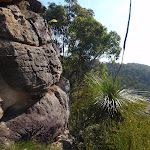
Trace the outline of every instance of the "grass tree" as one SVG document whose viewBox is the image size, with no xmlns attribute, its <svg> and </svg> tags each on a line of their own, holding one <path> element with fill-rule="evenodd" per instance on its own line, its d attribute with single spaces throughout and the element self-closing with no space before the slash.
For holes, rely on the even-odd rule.
<svg viewBox="0 0 150 150">
<path fill-rule="evenodd" d="M 123 86 L 121 86 L 121 84 L 120 79 L 115 78 L 114 80 L 111 76 L 110 78 L 106 77 L 102 79 L 97 76 L 96 76 L 92 74 L 86 77 L 88 82 L 92 89 L 93 88 L 94 88 L 96 94 L 94 100 L 93 98 L 94 103 L 93 103 L 95 106 L 95 111 L 97 108 L 97 110 L 99 114 L 97 114 L 99 118 L 101 116 L 108 116 L 112 118 L 121 119 L 122 117 L 120 112 L 121 110 L 122 105 L 125 101 L 125 100 L 122 95 L 123 90 Z"/>
</svg>

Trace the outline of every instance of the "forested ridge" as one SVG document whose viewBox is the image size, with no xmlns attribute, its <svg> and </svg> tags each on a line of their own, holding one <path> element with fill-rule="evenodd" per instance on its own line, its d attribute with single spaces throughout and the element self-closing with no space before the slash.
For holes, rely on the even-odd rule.
<svg viewBox="0 0 150 150">
<path fill-rule="evenodd" d="M 123 64 L 119 73 L 119 74 L 120 79 L 121 77 L 122 83 L 125 87 L 125 88 L 130 89 L 150 91 L 150 66 L 145 65 L 141 64 L 133 63 L 129 63 L 127 64 Z M 106 63 L 108 70 L 107 70 L 109 75 L 114 77 L 115 76 L 118 69 L 120 65 L 121 64 L 116 63 L 114 64 L 110 63 Z"/>
</svg>

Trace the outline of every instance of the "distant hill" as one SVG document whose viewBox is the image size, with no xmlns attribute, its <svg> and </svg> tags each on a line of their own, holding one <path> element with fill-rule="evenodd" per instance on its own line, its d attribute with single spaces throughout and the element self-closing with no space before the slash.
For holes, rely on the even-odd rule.
<svg viewBox="0 0 150 150">
<path fill-rule="evenodd" d="M 122 77 L 122 84 L 127 86 L 125 87 L 128 88 L 142 90 L 150 91 L 150 66 L 145 65 L 141 64 L 131 63 L 127 63 L 129 64 L 123 64 L 121 69 L 119 73 L 119 76 Z M 108 70 L 108 74 L 114 76 L 115 76 L 116 73 L 120 65 L 121 64 L 114 64 L 114 65 L 110 63 L 106 63 Z"/>
</svg>

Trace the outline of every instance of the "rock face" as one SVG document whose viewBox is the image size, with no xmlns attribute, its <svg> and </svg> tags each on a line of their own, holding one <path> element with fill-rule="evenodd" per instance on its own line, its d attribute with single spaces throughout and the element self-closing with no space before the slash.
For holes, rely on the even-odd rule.
<svg viewBox="0 0 150 150">
<path fill-rule="evenodd" d="M 42 17 L 37 12 L 43 12 L 44 8 L 37 0 L 21 2 L 18 6 L 14 5 L 7 5 L 4 7 L 0 7 L 0 116 L 1 120 L 0 125 L 0 144 L 8 146 L 15 141 L 27 136 L 34 136 L 42 140 L 47 141 L 63 133 L 67 129 L 69 114 L 68 104 L 69 100 L 68 96 L 69 90 L 69 81 L 61 76 L 62 68 L 59 58 L 59 48 L 53 43 L 51 43 L 50 32 L 46 23 Z"/>
<path fill-rule="evenodd" d="M 29 92 L 33 95 L 39 94 L 40 93 L 41 95 L 43 90 L 48 86 L 50 86 L 54 84 L 59 81 L 62 70 L 61 64 L 56 54 L 56 53 L 51 44 L 44 45 L 40 47 L 37 47 L 24 44 L 21 44 L 17 42 L 13 42 L 5 40 L 1 40 L 0 43 L 0 50 L 1 54 L 0 61 L 0 72 L 3 78 L 8 82 L 11 87 L 20 89 L 22 88 Z"/>
<path fill-rule="evenodd" d="M 3 122 L 0 123 L 0 133 L 1 137 L 0 138 L 0 142 L 4 144 L 4 145 L 8 145 L 12 143 L 14 141 L 16 141 L 23 137 L 30 135 L 31 136 L 35 136 L 36 138 L 40 138 L 40 140 L 47 141 L 49 141 L 54 137 L 58 136 L 59 134 L 64 132 L 68 125 L 68 118 L 69 114 L 68 107 L 68 99 L 65 93 L 57 86 L 53 86 L 48 89 L 48 90 L 46 94 L 35 104 L 31 107 L 24 113 L 13 119 Z"/>
<path fill-rule="evenodd" d="M 17 4 L 21 2 L 23 0 L 0 0 L 0 4 L 3 5 L 5 4 L 5 6 L 9 4 L 10 5 Z"/>
</svg>

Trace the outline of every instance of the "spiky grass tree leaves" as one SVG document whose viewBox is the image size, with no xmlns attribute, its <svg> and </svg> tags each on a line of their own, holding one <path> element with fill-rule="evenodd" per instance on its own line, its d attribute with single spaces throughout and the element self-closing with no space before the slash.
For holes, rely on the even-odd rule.
<svg viewBox="0 0 150 150">
<path fill-rule="evenodd" d="M 102 79 L 94 75 L 91 75 L 86 77 L 87 78 L 90 85 L 91 86 L 96 90 L 97 94 L 97 95 L 94 100 L 94 105 L 95 103 L 96 108 L 100 110 L 99 113 L 102 113 L 98 115 L 102 116 L 101 117 L 106 115 L 106 114 L 112 118 L 115 118 L 122 117 L 120 112 L 122 105 L 123 104 L 125 100 L 122 96 L 121 94 L 123 90 L 123 87 L 121 85 L 120 80 L 116 78 L 115 80 L 112 78 L 108 78 L 106 77 Z"/>
<path fill-rule="evenodd" d="M 123 119 L 122 115 L 126 112 L 126 108 L 127 108 L 130 106 L 136 106 L 136 109 L 131 113 L 136 114 L 146 114 L 148 109 L 147 107 L 148 105 L 148 100 L 145 98 L 136 94 L 134 94 L 131 90 L 127 90 L 126 91 L 125 86 L 122 86 L 121 81 L 122 80 L 117 78 L 113 79 L 112 77 L 106 78 L 108 77 L 103 78 L 99 78 L 99 77 L 93 74 L 88 74 L 88 76 L 86 76 L 87 80 L 88 83 L 91 88 L 93 88 L 94 94 L 95 95 L 93 101 L 93 107 L 95 110 L 95 117 L 100 117 L 109 116 L 113 119 Z"/>
</svg>

